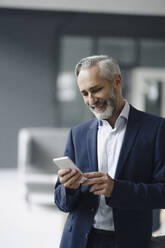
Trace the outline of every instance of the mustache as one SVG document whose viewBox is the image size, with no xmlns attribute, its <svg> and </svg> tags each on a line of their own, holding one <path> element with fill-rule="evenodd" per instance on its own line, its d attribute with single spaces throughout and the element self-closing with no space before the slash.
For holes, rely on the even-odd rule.
<svg viewBox="0 0 165 248">
<path fill-rule="evenodd" d="M 101 105 L 106 104 L 108 103 L 104 100 L 98 100 L 98 101 L 91 105 L 89 106 L 92 108 L 99 107 Z"/>
</svg>

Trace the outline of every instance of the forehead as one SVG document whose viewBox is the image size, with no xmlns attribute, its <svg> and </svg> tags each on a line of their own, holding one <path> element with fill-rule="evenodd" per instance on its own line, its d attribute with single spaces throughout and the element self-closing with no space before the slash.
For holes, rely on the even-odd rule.
<svg viewBox="0 0 165 248">
<path fill-rule="evenodd" d="M 93 67 L 86 69 L 82 69 L 79 74 L 77 80 L 77 81 L 80 91 L 87 90 L 91 88 L 92 87 L 100 86 L 100 85 L 104 84 L 106 80 L 102 78 L 99 74 L 100 71 L 99 70 L 98 66 L 93 66 Z"/>
</svg>

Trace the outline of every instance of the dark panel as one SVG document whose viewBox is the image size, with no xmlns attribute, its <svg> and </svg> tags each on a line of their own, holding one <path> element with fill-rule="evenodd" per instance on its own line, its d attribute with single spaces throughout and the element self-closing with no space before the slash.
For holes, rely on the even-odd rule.
<svg viewBox="0 0 165 248">
<path fill-rule="evenodd" d="M 4 15 L 7 21 L 7 16 L 13 16 L 13 19 L 22 17 L 29 22 L 32 20 L 37 22 L 42 19 L 42 23 L 44 20 L 45 25 L 53 25 L 55 29 L 58 29 L 59 34 L 81 35 L 104 36 L 118 36 L 123 37 L 146 38 L 152 38 L 165 39 L 165 33 L 164 29 L 165 25 L 165 17 L 155 16 L 129 15 L 113 14 L 91 13 L 71 12 L 57 11 L 48 11 L 26 10 L 18 10 L 0 9 L 0 20 Z"/>
<path fill-rule="evenodd" d="M 164 29 L 165 23 L 165 17 L 145 16 L 134 16 L 128 15 L 96 14 L 78 14 L 74 14 L 74 19 L 72 15 L 72 19 L 71 22 L 68 22 L 64 30 L 65 33 L 69 33 L 85 35 L 106 36 L 134 37 L 136 38 L 140 37 L 149 38 L 165 38 L 165 33 Z"/>
</svg>

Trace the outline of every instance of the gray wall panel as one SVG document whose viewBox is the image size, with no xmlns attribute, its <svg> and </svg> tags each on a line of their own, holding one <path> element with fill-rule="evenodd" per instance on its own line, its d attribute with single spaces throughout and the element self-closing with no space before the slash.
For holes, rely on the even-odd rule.
<svg viewBox="0 0 165 248">
<path fill-rule="evenodd" d="M 53 36 L 53 26 L 47 24 L 41 19 L 20 18 L 16 16 L 14 17 L 0 17 L 0 167 L 16 167 L 17 161 L 17 135 L 20 128 L 27 126 L 53 126 L 55 112 L 52 97 L 53 99 L 52 90 L 53 84 L 55 83 L 53 49 L 54 51 Z"/>
</svg>

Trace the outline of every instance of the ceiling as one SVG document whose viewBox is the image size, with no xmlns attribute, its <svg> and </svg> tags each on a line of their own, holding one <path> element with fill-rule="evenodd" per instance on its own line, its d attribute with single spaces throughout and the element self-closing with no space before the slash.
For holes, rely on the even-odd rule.
<svg viewBox="0 0 165 248">
<path fill-rule="evenodd" d="M 134 14 L 141 15 L 152 15 L 165 16 L 165 0 L 138 0 L 114 0 L 116 1 L 108 0 L 91 0 L 93 1 L 85 0 L 48 0 L 0 0 L 0 8 L 5 8 L 34 9 L 38 10 L 61 11 L 72 11 L 81 12 L 100 13 L 129 14 L 136 15 Z"/>
</svg>

